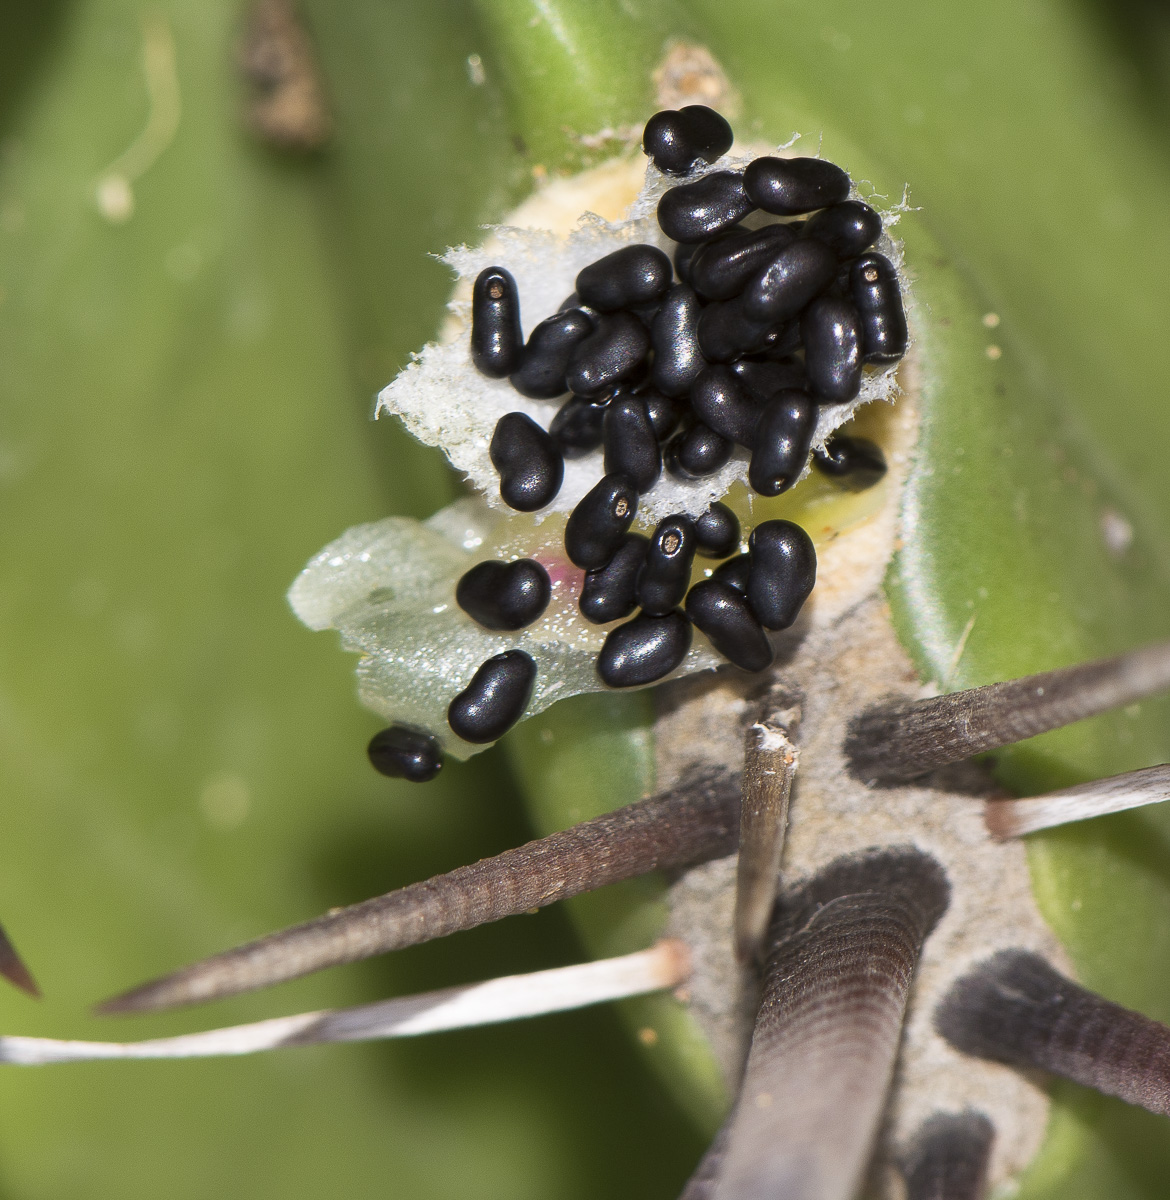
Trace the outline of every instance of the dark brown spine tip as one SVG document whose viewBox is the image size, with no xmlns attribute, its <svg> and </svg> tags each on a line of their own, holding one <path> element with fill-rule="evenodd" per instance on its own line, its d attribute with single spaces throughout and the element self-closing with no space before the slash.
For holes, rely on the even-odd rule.
<svg viewBox="0 0 1170 1200">
<path fill-rule="evenodd" d="M 845 740 L 845 751 L 853 776 L 868 782 L 896 782 L 914 778 L 936 768 L 987 752 L 1137 701 L 1170 687 L 1170 645 L 1167 641 L 1122 655 L 925 700 L 893 702 L 870 709 L 853 720 Z"/>
<path fill-rule="evenodd" d="M 934 1017 L 938 1032 L 960 1051 L 1023 1069 L 1041 1069 L 1159 1114 L 1170 1115 L 1170 1027 L 1108 1001 L 1070 981 L 1035 954 L 1017 949 L 999 952 L 953 986 Z"/>
<path fill-rule="evenodd" d="M 927 1120 L 902 1159 L 901 1166 L 906 1182 L 906 1200 L 982 1200 L 986 1194 L 988 1170 L 994 1135 L 993 1126 L 986 1116 L 971 1109 L 959 1114 L 938 1114 Z"/>
<path fill-rule="evenodd" d="M 946 907 L 950 892 L 943 871 L 935 861 L 911 848 L 864 853 L 832 864 L 796 894 L 782 903 L 772 929 L 773 947 L 766 964 L 763 995 L 741 1091 L 732 1119 L 717 1191 L 718 1200 L 756 1200 L 779 1195 L 788 1200 L 852 1200 L 863 1182 L 892 1077 L 912 976 L 923 942 Z"/>
<path fill-rule="evenodd" d="M 442 937 L 659 869 L 674 869 L 730 854 L 737 846 L 740 800 L 738 778 L 721 771 L 692 776 L 672 790 L 490 858 L 290 928 L 204 960 L 99 1004 L 95 1011 L 105 1015 L 164 1009 L 213 1000 L 289 980 L 332 966 L 353 962 Z"/>
<path fill-rule="evenodd" d="M 3 929 L 0 927 L 0 974 L 18 988 L 36 999 L 41 998 L 41 992 L 30 972 Z"/>
</svg>

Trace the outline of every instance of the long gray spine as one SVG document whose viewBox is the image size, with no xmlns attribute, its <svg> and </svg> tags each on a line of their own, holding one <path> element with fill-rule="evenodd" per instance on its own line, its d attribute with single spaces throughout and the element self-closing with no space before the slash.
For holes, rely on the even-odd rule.
<svg viewBox="0 0 1170 1200">
<path fill-rule="evenodd" d="M 986 1193 L 988 1169 L 994 1131 L 990 1121 L 980 1112 L 967 1111 L 957 1114 L 939 1114 L 926 1121 L 902 1161 L 907 1188 L 907 1200 L 982 1200 Z"/>
</svg>

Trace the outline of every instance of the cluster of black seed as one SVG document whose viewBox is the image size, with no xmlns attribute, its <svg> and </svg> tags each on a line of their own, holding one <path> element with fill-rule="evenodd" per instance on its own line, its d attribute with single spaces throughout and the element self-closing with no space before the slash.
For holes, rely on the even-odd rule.
<svg viewBox="0 0 1170 1200">
<path fill-rule="evenodd" d="M 737 444 L 750 451 L 749 485 L 762 496 L 777 496 L 795 483 L 808 460 L 820 405 L 851 401 L 859 392 L 864 364 L 894 363 L 908 344 L 897 274 L 888 259 L 870 249 L 883 228 L 875 210 L 849 197 L 850 179 L 840 168 L 822 159 L 761 157 L 742 171 L 717 171 L 664 192 L 657 211 L 660 228 L 678 244 L 673 261 L 655 245 L 628 245 L 581 270 L 573 294 L 523 341 L 516 281 L 504 267 L 489 266 L 475 279 L 472 302 L 471 358 L 482 374 L 508 380 L 525 397 L 562 402 L 547 431 L 521 411 L 500 417 L 489 447 L 504 502 L 518 511 L 533 512 L 553 501 L 563 482 L 564 461 L 603 448 L 605 474 L 570 514 L 564 535 L 567 557 L 586 572 L 579 607 L 584 618 L 600 625 L 631 617 L 610 631 L 596 661 L 600 678 L 611 688 L 641 686 L 663 678 L 681 665 L 696 625 L 727 660 L 747 671 L 763 671 L 775 655 L 767 633 L 793 624 L 815 581 L 816 555 L 807 534 L 792 522 L 773 520 L 754 528 L 744 555 L 735 514 L 719 503 L 697 520 L 681 513 L 663 519 L 648 538 L 629 532 L 640 500 L 665 470 L 682 479 L 700 478 L 721 469 Z M 520 718 L 530 699 L 537 669 L 531 656 L 515 649 L 489 658 L 448 708 L 453 733 L 474 744 L 495 741 Z M 464 610 L 487 629 L 515 631 L 537 620 L 550 601 L 550 578 L 539 562 L 481 562 L 460 579 L 455 597 Z M 661 171 L 683 174 L 728 152 L 734 137 L 725 119 L 707 107 L 657 113 L 645 126 L 642 146 Z M 439 744 L 426 733 L 396 725 L 371 742 L 371 759 L 385 773 L 423 780 L 440 769 Z M 819 469 L 865 487 L 885 471 L 878 448 L 841 436 L 813 458 Z M 708 578 L 689 588 L 695 553 L 726 560 Z M 757 211 L 788 219 L 752 227 L 740 223 Z"/>
</svg>

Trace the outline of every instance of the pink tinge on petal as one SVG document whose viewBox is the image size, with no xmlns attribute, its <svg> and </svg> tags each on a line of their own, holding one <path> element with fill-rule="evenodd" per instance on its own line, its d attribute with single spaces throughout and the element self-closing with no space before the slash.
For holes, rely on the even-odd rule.
<svg viewBox="0 0 1170 1200">
<path fill-rule="evenodd" d="M 554 592 L 562 591 L 575 598 L 579 596 L 582 590 L 585 572 L 562 556 L 546 556 L 537 554 L 535 558 L 547 572 Z"/>
</svg>

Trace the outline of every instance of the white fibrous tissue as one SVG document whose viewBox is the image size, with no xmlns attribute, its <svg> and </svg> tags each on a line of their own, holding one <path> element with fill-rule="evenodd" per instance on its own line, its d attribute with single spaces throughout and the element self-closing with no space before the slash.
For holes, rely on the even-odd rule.
<svg viewBox="0 0 1170 1200">
<path fill-rule="evenodd" d="M 565 462 L 563 487 L 547 507 L 531 515 L 512 511 L 499 497 L 499 475 L 489 459 L 489 446 L 497 421 L 508 412 L 523 412 L 546 430 L 565 399 L 531 400 L 519 394 L 506 379 L 490 379 L 476 370 L 470 359 L 470 284 L 485 266 L 504 266 L 517 280 L 525 338 L 573 292 L 579 270 L 626 244 L 652 243 L 673 256 L 676 246 L 659 228 L 654 214 L 662 192 L 680 182 L 648 165 L 642 189 L 624 219 L 612 223 L 587 212 L 567 238 L 539 229 L 492 227 L 484 246 L 451 248 L 442 258 L 458 279 L 441 340 L 428 344 L 379 395 L 376 416 L 396 415 L 419 440 L 441 449 L 475 492 L 423 522 L 397 516 L 351 528 L 312 559 L 290 588 L 289 600 L 298 617 L 313 630 L 338 629 L 344 648 L 362 655 L 357 669 L 361 702 L 388 720 L 416 726 L 436 735 L 446 752 L 462 759 L 486 747 L 458 740 L 446 722 L 447 707 L 486 659 L 508 649 L 522 649 L 537 662 L 537 679 L 525 716 L 535 715 L 560 699 L 579 693 L 609 690 L 596 674 L 596 657 L 611 626 L 590 625 L 576 608 L 584 573 L 567 561 L 563 546 L 564 519 L 604 473 L 601 450 Z M 553 586 L 550 605 L 534 624 L 515 633 L 485 630 L 457 606 L 454 589 L 461 575 L 481 561 L 534 558 L 547 569 Z M 739 448 L 719 473 L 698 480 L 680 480 L 664 471 L 656 485 L 639 499 L 638 527 L 646 531 L 662 518 L 682 511 L 696 517 L 747 477 L 748 453 Z M 897 397 L 896 366 L 866 370 L 859 396 L 850 403 L 822 406 L 813 445 L 818 448 L 865 403 Z M 693 647 L 671 678 L 716 667 L 724 661 L 696 630 Z M 905 287 L 901 245 L 884 231 L 876 247 L 892 261 Z M 752 159 L 727 156 L 687 176 L 687 182 L 713 170 L 742 169 Z M 883 215 L 886 227 L 896 222 L 901 206 Z"/>
</svg>

